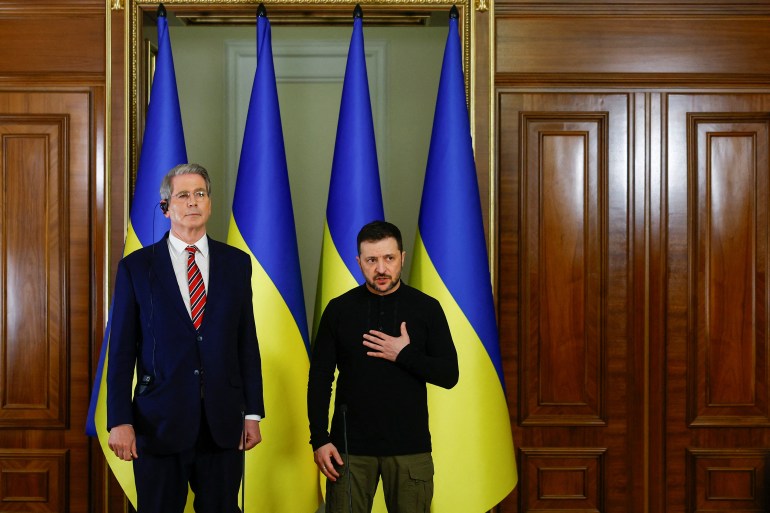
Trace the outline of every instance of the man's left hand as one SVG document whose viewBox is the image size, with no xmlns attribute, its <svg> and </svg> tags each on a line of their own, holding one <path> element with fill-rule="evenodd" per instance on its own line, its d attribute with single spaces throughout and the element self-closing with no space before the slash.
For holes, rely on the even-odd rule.
<svg viewBox="0 0 770 513">
<path fill-rule="evenodd" d="M 401 335 L 397 338 L 376 330 L 371 330 L 363 335 L 364 339 L 363 344 L 374 351 L 367 352 L 367 355 L 378 358 L 382 358 L 391 361 L 395 362 L 401 350 L 410 343 L 410 339 L 406 329 L 406 323 L 402 322 L 400 327 Z"/>
<path fill-rule="evenodd" d="M 253 448 L 262 441 L 262 438 L 260 430 L 260 422 L 256 420 L 246 419 L 244 424 L 245 432 L 246 450 L 249 450 Z M 243 434 L 239 446 L 239 450 L 244 450 L 243 444 L 244 440 Z"/>
</svg>

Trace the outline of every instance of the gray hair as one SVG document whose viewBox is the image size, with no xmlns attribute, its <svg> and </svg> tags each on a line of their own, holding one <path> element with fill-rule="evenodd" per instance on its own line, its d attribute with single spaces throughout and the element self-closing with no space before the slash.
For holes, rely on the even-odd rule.
<svg viewBox="0 0 770 513">
<path fill-rule="evenodd" d="M 198 164 L 190 163 L 188 164 L 181 164 L 174 167 L 165 175 L 161 183 L 160 192 L 161 199 L 167 201 L 170 199 L 172 190 L 171 183 L 173 177 L 188 174 L 196 174 L 202 176 L 206 184 L 206 192 L 210 197 L 211 191 L 211 184 L 208 172 L 205 168 Z"/>
</svg>

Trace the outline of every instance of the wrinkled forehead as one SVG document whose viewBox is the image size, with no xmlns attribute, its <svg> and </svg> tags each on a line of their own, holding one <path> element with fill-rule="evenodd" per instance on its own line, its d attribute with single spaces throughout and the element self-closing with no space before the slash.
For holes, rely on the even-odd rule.
<svg viewBox="0 0 770 513">
<path fill-rule="evenodd" d="M 172 177 L 170 181 L 171 191 L 172 194 L 179 191 L 184 191 L 193 192 L 199 190 L 206 190 L 206 184 L 205 180 L 201 175 L 192 173 L 188 174 L 183 174 Z"/>
</svg>

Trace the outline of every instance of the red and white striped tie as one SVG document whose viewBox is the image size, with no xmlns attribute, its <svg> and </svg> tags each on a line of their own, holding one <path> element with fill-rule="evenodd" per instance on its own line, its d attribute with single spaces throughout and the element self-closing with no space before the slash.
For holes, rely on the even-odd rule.
<svg viewBox="0 0 770 513">
<path fill-rule="evenodd" d="M 197 246 L 187 246 L 188 256 L 187 271 L 191 310 L 191 315 L 194 326 L 197 331 L 201 325 L 206 302 L 206 294 L 205 287 L 200 270 L 195 261 L 195 255 L 197 251 Z"/>
</svg>

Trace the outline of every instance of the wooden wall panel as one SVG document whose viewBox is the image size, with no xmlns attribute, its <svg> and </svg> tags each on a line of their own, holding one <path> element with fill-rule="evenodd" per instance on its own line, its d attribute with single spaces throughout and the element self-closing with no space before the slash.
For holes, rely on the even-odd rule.
<svg viewBox="0 0 770 513">
<path fill-rule="evenodd" d="M 65 486 L 67 470 L 67 450 L 39 450 L 19 451 L 0 449 L 0 511 L 18 513 L 59 513 L 67 511 L 67 491 Z"/>
<path fill-rule="evenodd" d="M 90 307 L 92 281 L 90 212 L 93 177 L 93 105 L 103 100 L 86 87 L 81 89 L 37 91 L 0 90 L 0 175 L 4 192 L 1 196 L 0 258 L 3 267 L 2 318 L 0 385 L 3 389 L 0 412 L 0 445 L 6 452 L 0 453 L 0 468 L 18 469 L 6 477 L 14 498 L 24 497 L 20 490 L 29 487 L 31 500 L 44 490 L 44 473 L 29 466 L 27 475 L 14 463 L 25 459 L 34 462 L 55 456 L 57 472 L 48 471 L 47 484 L 50 504 L 38 504 L 37 498 L 24 505 L 2 511 L 50 511 L 88 513 L 92 474 L 89 465 L 91 443 L 84 430 L 92 379 L 90 372 L 92 331 Z"/>
<path fill-rule="evenodd" d="M 525 495 L 523 511 L 566 511 L 599 512 L 606 511 L 604 487 L 606 480 L 605 451 L 599 450 L 575 448 L 561 449 L 537 449 L 521 448 L 521 457 L 522 471 L 519 486 Z"/>
<path fill-rule="evenodd" d="M 606 282 L 606 259 L 603 250 L 606 239 L 602 217 L 606 215 L 607 115 L 603 113 L 564 112 L 560 113 L 521 113 L 523 155 L 522 172 L 524 231 L 521 238 L 525 257 L 522 270 L 524 289 L 522 307 L 523 323 L 522 332 L 527 334 L 521 355 L 524 365 L 521 380 L 525 390 L 520 405 L 520 421 L 524 424 L 604 424 L 604 372 L 602 358 L 606 345 L 601 291 Z"/>
<path fill-rule="evenodd" d="M 105 102 L 107 54 L 107 16 L 113 3 L 121 8 L 126 3 L 97 0 L 5 0 L 0 7 L 0 116 L 8 122 L 13 116 L 27 121 L 12 122 L 17 131 L 44 118 L 67 121 L 57 140 L 49 133 L 46 143 L 61 150 L 58 162 L 33 146 L 42 143 L 43 137 L 26 139 L 23 144 L 36 143 L 15 161 L 2 163 L 4 176 L 13 186 L 11 204 L 2 205 L 3 233 L 12 230 L 13 238 L 3 240 L 0 256 L 3 265 L 12 288 L 2 290 L 8 301 L 1 309 L 12 311 L 18 330 L 1 339 L 6 352 L 5 367 L 0 367 L 0 380 L 11 393 L 11 407 L 0 407 L 0 447 L 18 452 L 17 459 L 35 463 L 37 454 L 60 450 L 66 457 L 57 461 L 61 471 L 47 474 L 49 497 L 0 505 L 1 511 L 105 512 L 106 465 L 96 442 L 85 435 L 85 421 L 93 379 L 94 355 L 98 355 L 104 328 L 104 260 L 107 232 L 105 156 L 109 154 L 105 123 L 108 107 Z M 43 474 L 34 471 L 14 474 L 7 481 L 17 488 L 27 486 L 31 491 L 42 490 Z M 51 195 L 57 195 L 58 205 L 52 204 Z M 40 273 L 50 273 L 44 284 Z M 45 398 L 45 407 L 34 406 Z M 60 237 L 59 248 L 51 242 Z M 59 217 L 50 214 L 58 207 Z M 8 148 L 21 142 L 18 137 Z M 31 337 L 34 344 L 25 347 Z"/>
<path fill-rule="evenodd" d="M 768 248 L 770 175 L 769 132 L 770 93 L 663 94 L 664 146 L 665 163 L 662 201 L 665 267 L 663 297 L 651 298 L 666 302 L 664 339 L 653 338 L 651 344 L 665 348 L 665 457 L 661 471 L 665 473 L 665 502 L 670 511 L 759 511 L 766 506 L 768 484 L 764 470 L 770 438 L 767 401 L 768 391 Z"/>
<path fill-rule="evenodd" d="M 508 6 L 497 6 L 496 71 L 498 75 L 536 73 L 613 73 L 630 75 L 617 79 L 624 81 L 643 74 L 750 74 L 770 75 L 770 61 L 767 57 L 767 16 L 751 16 L 718 17 L 707 12 L 701 13 L 693 6 L 690 14 L 669 14 L 649 11 L 629 16 L 635 10 L 632 6 L 616 7 L 610 19 L 606 13 L 579 13 L 579 20 L 571 9 L 569 13 L 520 12 Z M 733 58 L 742 53 L 746 58 Z"/>
<path fill-rule="evenodd" d="M 689 167 L 691 199 L 691 289 L 690 308 L 693 313 L 690 328 L 691 338 L 690 421 L 693 425 L 728 426 L 770 425 L 768 406 L 768 309 L 770 305 L 768 294 L 768 232 L 770 225 L 768 146 L 770 142 L 770 115 L 757 113 L 690 113 L 688 117 L 692 160 Z"/>
<path fill-rule="evenodd" d="M 711 449 L 688 449 L 687 453 L 688 473 L 688 503 L 687 510 L 696 513 L 736 512 L 749 513 L 759 513 L 767 511 L 768 498 L 767 489 L 768 474 L 767 463 L 770 456 L 770 450 L 733 450 Z"/>
<path fill-rule="evenodd" d="M 631 275 L 634 271 L 629 231 L 633 221 L 630 200 L 635 176 L 631 170 L 634 96 L 626 94 L 511 91 L 503 90 L 499 93 L 500 147 L 500 317 L 501 344 L 515 440 L 520 453 L 519 488 L 499 511 L 595 511 L 625 513 L 643 508 L 637 484 L 643 480 L 639 460 L 643 436 L 644 403 L 640 399 L 643 367 L 635 364 L 642 344 L 631 327 L 640 313 L 634 306 Z"/>
<path fill-rule="evenodd" d="M 532 482 L 541 482 L 540 463 L 533 452 L 605 448 L 604 502 L 584 501 L 586 511 L 677 513 L 716 511 L 767 511 L 770 482 L 765 468 L 770 444 L 768 355 L 770 199 L 769 125 L 770 99 L 770 5 L 766 1 L 658 0 L 499 0 L 495 5 L 493 53 L 499 182 L 499 315 L 501 346 L 515 441 L 520 452 L 520 485 L 499 508 L 499 513 L 574 509 L 576 503 L 547 503 Z M 542 233 L 565 235 L 550 247 L 560 249 L 561 287 L 545 288 L 560 292 L 560 317 L 548 318 L 547 329 L 578 333 L 574 319 L 591 319 L 585 298 L 576 298 L 575 290 L 588 290 L 585 274 L 565 272 L 589 261 L 577 235 L 589 226 L 563 198 L 559 223 L 532 223 L 528 217 L 543 194 L 524 183 L 536 166 L 541 176 L 550 160 L 539 157 L 532 167 L 524 134 L 527 113 L 566 111 L 576 112 L 608 111 L 609 155 L 624 160 L 628 167 L 609 161 L 607 174 L 606 259 L 599 302 L 605 301 L 599 324 L 607 336 L 600 368 L 605 370 L 606 424 L 591 429 L 571 422 L 573 411 L 552 409 L 562 421 L 534 422 L 532 402 L 552 386 L 528 381 L 543 378 L 533 363 L 560 370 L 563 382 L 577 383 L 578 375 L 565 361 L 578 361 L 574 344 L 566 344 L 564 356 L 539 342 L 540 328 L 531 320 L 543 317 L 530 273 L 519 271 L 523 261 L 536 271 L 546 269 L 550 255 L 530 256 L 528 244 Z M 614 132 L 615 113 L 609 107 L 581 108 L 581 100 L 609 93 L 628 94 L 629 124 Z M 565 173 L 580 166 L 554 144 L 544 146 Z M 567 494 L 579 479 L 569 472 L 548 472 Z M 629 153 L 615 152 L 612 137 L 626 137 Z M 619 235 L 619 211 L 624 211 L 628 240 Z M 614 272 L 626 271 L 627 289 L 619 285 Z M 626 350 L 611 334 L 626 330 Z M 554 189 L 563 178 L 554 175 L 542 190 Z M 612 202 L 625 195 L 629 202 L 625 211 Z M 584 202 L 588 206 L 601 201 L 593 190 Z"/>
<path fill-rule="evenodd" d="M 54 74 L 88 73 L 103 77 L 105 65 L 105 25 L 103 13 L 59 13 L 53 12 L 26 16 L 0 17 L 0 33 L 2 37 L 0 48 L 0 77 L 19 74 L 24 75 L 38 74 L 44 79 Z M 45 34 L 45 37 L 28 38 L 28 34 Z"/>
<path fill-rule="evenodd" d="M 5 222 L 0 227 L 1 242 L 0 247 L 0 330 L 3 334 L 0 346 L 0 427 L 18 426 L 65 427 L 68 408 L 67 379 L 67 284 L 68 214 L 67 175 L 68 116 L 64 115 L 0 115 L 0 209 L 5 220 L 11 220 L 15 212 L 33 213 L 22 223 Z"/>
</svg>

